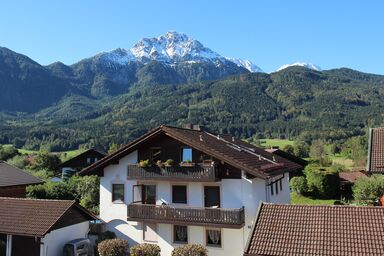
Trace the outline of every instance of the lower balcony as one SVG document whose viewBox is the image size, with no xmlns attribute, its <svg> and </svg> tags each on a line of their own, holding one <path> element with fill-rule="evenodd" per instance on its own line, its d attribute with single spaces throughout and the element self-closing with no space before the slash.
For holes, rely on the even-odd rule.
<svg viewBox="0 0 384 256">
<path fill-rule="evenodd" d="M 189 167 L 182 166 L 160 167 L 156 165 L 145 167 L 141 167 L 137 165 L 129 165 L 127 172 L 127 178 L 137 180 L 168 180 L 166 181 L 174 180 L 178 181 L 205 182 L 213 182 L 219 180 L 218 169 L 217 165 L 209 166 L 205 166 L 201 164 L 197 164 Z"/>
<path fill-rule="evenodd" d="M 166 205 L 155 205 L 137 204 L 136 203 L 128 205 L 128 221 L 152 222 L 185 225 L 205 226 L 225 228 L 231 228 L 238 229 L 244 227 L 244 208 L 234 209 L 212 208 L 182 207 L 177 207 Z"/>
</svg>

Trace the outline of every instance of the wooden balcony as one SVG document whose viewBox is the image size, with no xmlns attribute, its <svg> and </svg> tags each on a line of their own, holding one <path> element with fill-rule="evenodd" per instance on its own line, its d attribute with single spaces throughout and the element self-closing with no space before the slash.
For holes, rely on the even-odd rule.
<svg viewBox="0 0 384 256">
<path fill-rule="evenodd" d="M 218 168 L 216 165 L 210 166 L 205 166 L 201 164 L 197 164 L 194 166 L 187 167 L 183 166 L 161 167 L 156 165 L 145 167 L 141 167 L 137 165 L 128 165 L 127 175 L 128 179 L 143 180 L 170 180 L 185 181 L 194 182 L 192 181 L 201 182 L 208 182 L 215 181 L 219 180 Z"/>
<path fill-rule="evenodd" d="M 177 224 L 184 225 L 205 226 L 225 228 L 231 228 L 238 229 L 244 226 L 244 208 L 234 209 L 210 208 L 184 207 L 164 206 L 140 204 L 130 204 L 128 207 L 128 221 L 151 222 L 160 223 Z"/>
</svg>

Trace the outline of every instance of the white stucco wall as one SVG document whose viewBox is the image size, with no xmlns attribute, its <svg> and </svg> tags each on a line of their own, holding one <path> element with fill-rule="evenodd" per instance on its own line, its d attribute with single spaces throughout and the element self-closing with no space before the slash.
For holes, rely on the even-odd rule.
<svg viewBox="0 0 384 256">
<path fill-rule="evenodd" d="M 86 238 L 89 230 L 89 221 L 84 222 L 80 223 L 69 226 L 52 231 L 45 236 L 42 240 L 43 245 L 41 246 L 40 255 L 43 256 L 55 256 L 62 255 L 64 245 L 69 241 L 80 238 Z"/>
<path fill-rule="evenodd" d="M 107 229 L 116 233 L 117 236 L 128 240 L 131 246 L 138 243 L 143 243 L 143 224 L 139 222 L 127 222 L 127 205 L 132 202 L 132 186 L 140 183 L 149 184 L 156 184 L 156 200 L 162 199 L 172 205 L 171 191 L 172 185 L 177 184 L 187 185 L 187 198 L 188 204 L 183 206 L 200 207 L 204 207 L 204 186 L 209 185 L 219 185 L 221 188 L 221 208 L 236 208 L 245 207 L 245 226 L 240 229 L 221 229 L 222 233 L 222 248 L 207 247 L 209 255 L 216 256 L 231 256 L 242 255 L 244 250 L 245 245 L 256 215 L 260 202 L 269 200 L 272 202 L 289 203 L 289 176 L 286 174 L 283 181 L 283 191 L 277 195 L 269 198 L 267 196 L 266 180 L 256 178 L 251 180 L 246 179 L 244 174 L 242 179 L 224 179 L 219 182 L 210 183 L 192 182 L 182 182 L 156 181 L 146 182 L 127 180 L 127 164 L 137 164 L 137 152 L 135 151 L 120 160 L 118 165 L 111 165 L 104 169 L 104 175 L 101 179 L 100 186 L 100 218 L 107 223 Z M 173 248 L 180 245 L 173 243 L 173 225 L 167 224 L 157 224 L 158 241 L 156 242 L 162 249 L 162 256 L 170 256 Z M 205 239 L 205 227 L 193 226 L 188 226 L 189 243 L 206 244 Z M 114 183 L 124 184 L 125 194 L 124 199 L 124 203 L 113 203 L 111 191 Z"/>
<path fill-rule="evenodd" d="M 268 189 L 267 188 L 269 195 L 269 202 L 274 203 L 290 204 L 290 197 L 289 178 L 289 173 L 284 173 L 284 177 L 282 180 L 282 191 L 279 190 L 279 191 L 278 195 L 275 190 L 274 192 L 274 195 L 271 195 L 270 188 L 269 186 Z"/>
</svg>

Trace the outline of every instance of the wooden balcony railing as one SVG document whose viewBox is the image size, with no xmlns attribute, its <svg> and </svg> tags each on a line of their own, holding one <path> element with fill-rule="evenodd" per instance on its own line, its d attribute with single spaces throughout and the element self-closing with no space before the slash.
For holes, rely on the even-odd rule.
<svg viewBox="0 0 384 256">
<path fill-rule="evenodd" d="M 130 204 L 128 207 L 128 221 L 139 221 L 163 223 L 187 225 L 206 226 L 214 226 L 224 228 L 240 228 L 244 226 L 244 207 L 237 209 L 209 208 L 185 207 L 177 207 L 165 205 L 160 206 L 156 205 L 136 204 Z"/>
<path fill-rule="evenodd" d="M 128 179 L 147 180 L 176 180 L 195 181 L 199 182 L 204 181 L 215 181 L 219 180 L 218 168 L 216 165 L 210 166 L 206 166 L 198 164 L 197 165 L 189 167 L 182 166 L 162 167 L 157 166 L 157 165 L 145 167 L 141 167 L 137 165 L 128 165 L 127 175 Z"/>
</svg>

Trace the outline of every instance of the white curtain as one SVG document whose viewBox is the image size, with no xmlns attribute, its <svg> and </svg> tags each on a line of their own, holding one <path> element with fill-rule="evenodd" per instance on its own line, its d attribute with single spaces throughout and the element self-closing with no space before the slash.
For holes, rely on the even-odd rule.
<svg viewBox="0 0 384 256">
<path fill-rule="evenodd" d="M 187 239 L 187 227 L 185 226 L 175 226 L 176 232 L 176 234 L 178 241 L 186 241 Z"/>
<path fill-rule="evenodd" d="M 218 230 L 208 230 L 208 235 L 213 244 L 219 244 L 220 238 L 220 231 Z"/>
</svg>

